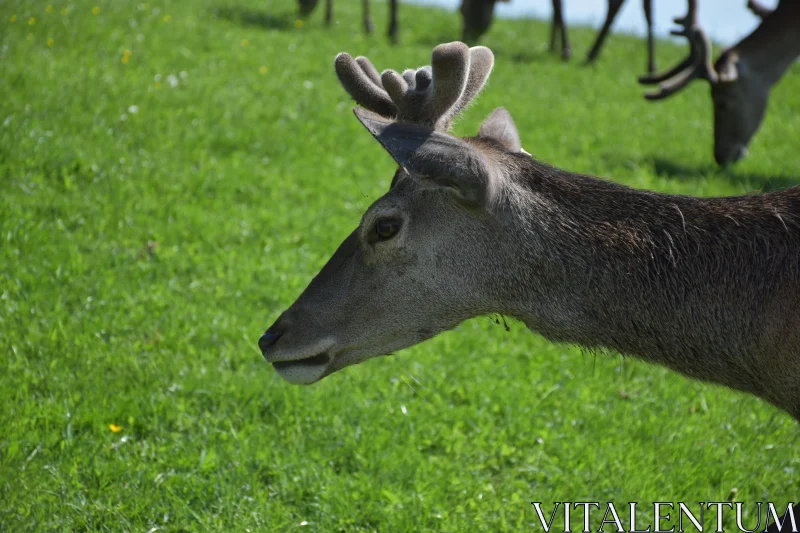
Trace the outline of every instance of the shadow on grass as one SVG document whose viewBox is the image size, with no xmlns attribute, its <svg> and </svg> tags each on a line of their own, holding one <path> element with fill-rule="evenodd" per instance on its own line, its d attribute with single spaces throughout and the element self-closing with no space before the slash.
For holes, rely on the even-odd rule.
<svg viewBox="0 0 800 533">
<path fill-rule="evenodd" d="M 720 168 L 713 164 L 698 166 L 685 166 L 670 160 L 654 157 L 652 161 L 656 174 L 680 180 L 693 180 L 708 177 L 723 179 L 727 178 L 730 182 L 757 191 L 767 192 L 784 189 L 796 185 L 800 185 L 800 175 L 794 176 L 783 175 L 779 176 L 773 176 L 753 173 L 737 172 L 735 166 L 727 168 Z"/>
<path fill-rule="evenodd" d="M 294 27 L 294 21 L 296 14 L 285 12 L 274 14 L 266 13 L 268 12 L 235 7 L 220 7 L 212 10 L 212 13 L 218 18 L 239 24 L 245 26 L 251 26 L 276 30 L 289 29 Z"/>
<path fill-rule="evenodd" d="M 643 155 L 639 157 L 614 152 L 596 154 L 599 158 L 603 160 L 610 170 L 616 167 L 631 168 L 652 168 L 656 176 L 679 182 L 691 182 L 703 179 L 709 179 L 719 181 L 725 180 L 746 190 L 756 192 L 766 192 L 785 189 L 793 186 L 800 185 L 800 173 L 796 174 L 771 175 L 740 171 L 734 166 L 727 168 L 721 168 L 711 161 L 706 164 L 685 164 L 659 156 L 652 156 Z M 575 155 L 581 155 L 583 151 L 578 151 Z"/>
</svg>

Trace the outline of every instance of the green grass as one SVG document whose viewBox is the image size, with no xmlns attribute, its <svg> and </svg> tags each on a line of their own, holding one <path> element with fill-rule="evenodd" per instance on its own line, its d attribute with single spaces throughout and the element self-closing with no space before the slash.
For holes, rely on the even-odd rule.
<svg viewBox="0 0 800 533">
<path fill-rule="evenodd" d="M 537 518 L 528 501 L 683 501 L 798 501 L 800 431 L 788 416 L 752 397 L 690 381 L 663 369 L 614 356 L 593 357 L 571 347 L 551 344 L 513 322 L 510 333 L 483 317 L 422 345 L 342 371 L 309 388 L 288 385 L 263 361 L 255 344 L 261 332 L 293 301 L 372 202 L 388 188 L 393 169 L 390 159 L 356 121 L 333 73 L 332 58 L 341 50 L 370 55 L 380 68 L 426 64 L 433 44 L 458 37 L 456 14 L 402 5 L 402 46 L 390 47 L 384 38 L 385 4 L 375 6 L 379 35 L 361 35 L 357 3 L 336 5 L 340 23 L 327 30 L 320 11 L 296 29 L 293 0 L 52 3 L 13 1 L 0 3 L 0 406 L 0 531 L 532 531 Z M 504 105 L 514 114 L 526 149 L 547 162 L 644 188 L 700 195 L 733 194 L 800 183 L 800 69 L 795 65 L 772 95 L 769 113 L 747 159 L 727 173 L 713 167 L 711 112 L 707 88 L 699 83 L 667 103 L 647 104 L 634 80 L 644 67 L 646 50 L 639 39 L 614 35 L 595 69 L 562 63 L 545 52 L 547 25 L 534 21 L 499 21 L 483 41 L 498 54 L 490 86 L 457 126 L 457 133 L 470 134 L 495 106 Z M 685 50 L 664 44 L 658 50 L 662 67 L 679 58 Z M 573 50 L 584 53 L 594 34 L 575 29 Z"/>
</svg>

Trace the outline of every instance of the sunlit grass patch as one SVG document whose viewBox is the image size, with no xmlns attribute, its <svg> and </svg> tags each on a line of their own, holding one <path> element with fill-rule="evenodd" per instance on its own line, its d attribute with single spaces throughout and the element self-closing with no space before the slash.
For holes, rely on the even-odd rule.
<svg viewBox="0 0 800 533">
<path fill-rule="evenodd" d="M 183 2 L 73 2 L 48 5 L 17 1 L 0 5 L 0 240 L 0 342 L 4 356 L 0 384 L 0 530 L 5 531 L 208 531 L 520 531 L 538 522 L 528 501 L 719 501 L 731 497 L 747 502 L 791 499 L 800 468 L 797 426 L 787 416 L 751 397 L 690 381 L 660 368 L 547 343 L 512 320 L 509 331 L 483 317 L 420 346 L 343 371 L 310 388 L 288 386 L 260 357 L 257 337 L 298 294 L 357 223 L 366 207 L 389 187 L 392 162 L 351 114 L 352 104 L 336 81 L 331 62 L 338 51 L 369 55 L 380 70 L 426 64 L 433 44 L 458 37 L 457 14 L 401 5 L 401 46 L 391 47 L 382 34 L 362 35 L 359 3 L 336 5 L 337 24 L 326 29 L 321 9 L 299 22 L 293 2 Z M 485 92 L 456 127 L 457 133 L 474 135 L 482 118 L 500 104 L 512 111 L 527 151 L 555 165 L 608 177 L 638 187 L 698 195 L 732 194 L 799 183 L 800 156 L 794 141 L 800 132 L 800 72 L 794 67 L 773 93 L 770 112 L 746 160 L 728 172 L 715 169 L 711 148 L 711 107 L 702 83 L 666 103 L 646 103 L 635 80 L 645 62 L 642 41 L 615 35 L 595 69 L 564 63 L 546 53 L 547 25 L 533 21 L 498 21 L 484 41 L 497 52 L 497 67 Z M 575 30 L 573 49 L 585 51 L 593 32 Z M 685 51 L 660 45 L 660 62 L 667 64 Z M 375 20 L 386 20 L 385 4 L 375 5 Z"/>
</svg>

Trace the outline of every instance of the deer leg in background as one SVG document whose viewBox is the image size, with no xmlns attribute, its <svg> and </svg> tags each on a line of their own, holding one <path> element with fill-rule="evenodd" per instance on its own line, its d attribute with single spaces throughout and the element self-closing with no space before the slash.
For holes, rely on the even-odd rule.
<svg viewBox="0 0 800 533">
<path fill-rule="evenodd" d="M 554 29 L 557 25 L 561 38 L 561 55 L 564 60 L 568 60 L 571 55 L 566 26 L 564 21 L 562 5 L 562 0 L 553 0 L 553 23 Z M 553 50 L 554 46 L 552 35 L 551 32 L 551 51 Z"/>
<path fill-rule="evenodd" d="M 652 23 L 652 0 L 643 0 L 643 10 L 644 10 L 647 27 L 648 53 L 648 62 L 647 69 L 649 74 L 655 73 L 656 69 L 654 46 L 654 39 Z"/>
<path fill-rule="evenodd" d="M 558 38 L 558 33 L 559 29 L 557 24 L 555 11 L 555 5 L 558 0 L 554 0 L 553 4 L 553 13 L 551 21 L 551 29 L 549 49 L 550 53 L 555 53 L 555 49 Z"/>
<path fill-rule="evenodd" d="M 317 4 L 317 0 L 301 0 L 298 2 L 299 6 L 299 17 L 301 20 L 307 18 L 312 13 L 315 8 Z"/>
<path fill-rule="evenodd" d="M 620 9 L 624 2 L 624 0 L 608 0 L 608 6 L 607 17 L 588 55 L 585 63 L 589 64 L 593 63 L 598 57 L 607 35 Z"/>
<path fill-rule="evenodd" d="M 362 0 L 363 8 L 363 21 L 364 31 L 369 34 L 374 31 L 374 24 L 371 17 L 369 0 Z"/>
<path fill-rule="evenodd" d="M 766 7 L 761 4 L 755 0 L 748 0 L 747 7 L 753 14 L 762 19 L 771 14 L 774 10 Z"/>
<path fill-rule="evenodd" d="M 397 16 L 398 4 L 398 0 L 390 0 L 390 19 L 388 29 L 388 37 L 392 43 L 397 43 L 398 39 L 398 21 Z"/>
<path fill-rule="evenodd" d="M 325 13 L 325 21 L 327 25 L 331 24 L 333 20 L 333 0 L 326 0 Z"/>
</svg>

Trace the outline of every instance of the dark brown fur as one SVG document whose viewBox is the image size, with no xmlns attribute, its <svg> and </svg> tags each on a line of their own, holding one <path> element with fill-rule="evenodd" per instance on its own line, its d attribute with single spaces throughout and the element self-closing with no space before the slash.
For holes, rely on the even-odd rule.
<svg viewBox="0 0 800 533">
<path fill-rule="evenodd" d="M 504 311 L 523 317 L 531 328 L 552 339 L 592 347 L 604 347 L 662 364 L 694 378 L 716 382 L 758 395 L 800 418 L 800 186 L 777 192 L 720 198 L 698 198 L 641 191 L 591 177 L 562 171 L 514 154 L 516 188 L 507 196 L 504 209 L 511 214 L 535 205 L 536 215 L 523 220 L 513 215 L 506 230 L 519 234 L 521 223 L 536 245 L 525 251 L 535 268 L 518 274 L 529 288 L 531 305 Z M 518 295 L 522 281 L 513 276 L 504 290 Z M 569 320 L 553 320 L 567 315 Z"/>
</svg>

